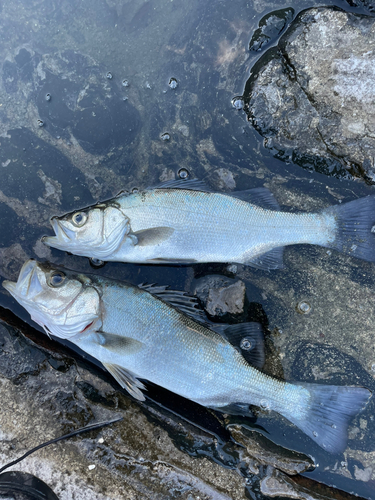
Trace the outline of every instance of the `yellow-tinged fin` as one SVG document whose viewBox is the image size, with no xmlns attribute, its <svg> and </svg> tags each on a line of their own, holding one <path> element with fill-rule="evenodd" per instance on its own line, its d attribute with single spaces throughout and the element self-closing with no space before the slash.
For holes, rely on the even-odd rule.
<svg viewBox="0 0 375 500">
<path fill-rule="evenodd" d="M 121 387 L 128 391 L 134 398 L 140 401 L 144 401 L 145 397 L 141 391 L 141 390 L 147 390 L 143 383 L 138 380 L 134 374 L 119 365 L 110 363 L 103 363 L 104 366 L 109 372 L 114 377 Z"/>
</svg>

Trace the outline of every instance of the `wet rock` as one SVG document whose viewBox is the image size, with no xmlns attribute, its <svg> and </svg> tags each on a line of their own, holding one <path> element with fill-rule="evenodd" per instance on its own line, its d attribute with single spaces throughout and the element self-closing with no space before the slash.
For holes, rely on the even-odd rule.
<svg viewBox="0 0 375 500">
<path fill-rule="evenodd" d="M 259 28 L 254 33 L 249 44 L 249 51 L 258 51 L 266 47 L 271 42 L 275 41 L 284 29 L 291 21 L 294 15 L 294 9 L 290 8 L 286 8 L 268 13 L 259 22 Z"/>
<path fill-rule="evenodd" d="M 217 439 L 177 417 L 163 407 L 151 403 L 139 404 L 83 366 L 72 363 L 62 365 L 60 356 L 55 363 L 48 353 L 49 363 L 44 354 L 22 337 L 18 347 L 18 338 L 13 329 L 0 326 L 0 338 L 4 340 L 0 357 L 0 382 L 2 394 L 2 410 L 0 414 L 0 464 L 4 465 L 17 458 L 36 445 L 64 434 L 83 425 L 124 416 L 123 421 L 97 431 L 93 431 L 44 449 L 28 457 L 16 466 L 16 470 L 32 473 L 48 484 L 61 500 L 79 500 L 84 499 L 107 500 L 116 498 L 161 500 L 165 498 L 180 498 L 186 500 L 199 497 L 209 500 L 245 500 L 245 479 L 238 474 L 236 470 L 226 468 L 198 453 L 204 442 L 210 447 L 216 448 Z M 181 449 L 182 439 L 174 437 L 178 433 L 193 442 L 194 451 L 188 454 Z M 162 411 L 165 415 L 164 421 L 158 416 Z"/>
<path fill-rule="evenodd" d="M 239 315 L 244 312 L 246 289 L 244 282 L 237 280 L 215 276 L 208 276 L 199 280 L 195 289 L 195 293 L 202 302 L 207 313 L 211 316 L 223 317 L 227 314 L 234 315 Z"/>
<path fill-rule="evenodd" d="M 233 173 L 228 170 L 223 168 L 215 169 L 210 176 L 210 182 L 214 188 L 220 191 L 228 191 L 233 190 L 236 186 L 236 184 Z"/>
<path fill-rule="evenodd" d="M 285 474 L 271 467 L 267 467 L 267 475 L 260 482 L 260 489 L 261 493 L 271 498 L 276 497 L 290 498 L 302 500 L 327 500 L 327 496 L 322 496 L 316 493 L 311 493 L 298 485 Z"/>
<path fill-rule="evenodd" d="M 375 12 L 375 2 L 372 0 L 346 0 L 346 1 L 350 6 L 355 7 L 363 7 L 370 12 Z"/>
<path fill-rule="evenodd" d="M 281 39 L 276 50 L 265 54 L 263 60 L 258 62 L 254 75 L 248 80 L 244 96 L 249 120 L 265 138 L 265 145 L 274 151 L 277 156 L 325 173 L 346 176 L 347 170 L 352 174 L 365 177 L 370 183 L 375 183 L 375 172 L 373 160 L 375 156 L 375 109 L 373 105 L 375 54 L 375 18 L 345 12 L 332 8 L 316 8 L 302 12 Z"/>
<path fill-rule="evenodd" d="M 242 458 L 245 462 L 254 461 L 262 465 L 269 465 L 291 475 L 299 474 L 315 467 L 312 460 L 305 455 L 284 448 L 276 445 L 266 438 L 257 432 L 251 431 L 240 425 L 229 425 L 228 428 L 235 441 L 241 444 L 246 448 L 246 452 L 243 451 Z"/>
</svg>

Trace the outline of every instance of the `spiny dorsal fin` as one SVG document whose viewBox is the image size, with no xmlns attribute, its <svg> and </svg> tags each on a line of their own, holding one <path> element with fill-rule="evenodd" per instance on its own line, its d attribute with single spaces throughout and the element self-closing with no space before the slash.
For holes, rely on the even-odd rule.
<svg viewBox="0 0 375 500">
<path fill-rule="evenodd" d="M 201 322 L 207 320 L 205 312 L 201 309 L 197 298 L 189 295 L 185 292 L 181 291 L 171 290 L 166 286 L 161 286 L 154 284 L 144 284 L 144 283 L 137 286 L 147 291 L 180 310 L 192 318 Z"/>
<path fill-rule="evenodd" d="M 126 389 L 134 398 L 141 401 L 145 401 L 145 397 L 141 391 L 142 390 L 147 390 L 143 383 L 138 380 L 134 374 L 122 367 L 116 364 L 108 363 L 103 363 L 104 366 L 111 374 L 116 380 L 122 388 Z"/>
</svg>

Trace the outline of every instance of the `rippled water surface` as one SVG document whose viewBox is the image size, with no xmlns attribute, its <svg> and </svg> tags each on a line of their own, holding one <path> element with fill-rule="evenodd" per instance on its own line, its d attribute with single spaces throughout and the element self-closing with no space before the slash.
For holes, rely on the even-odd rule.
<svg viewBox="0 0 375 500">
<path fill-rule="evenodd" d="M 111 263 L 95 271 L 87 260 L 46 248 L 40 242 L 41 235 L 52 234 L 48 218 L 116 195 L 120 190 L 146 187 L 178 176 L 204 179 L 215 190 L 226 191 L 268 186 L 283 209 L 311 211 L 373 193 L 373 188 L 358 180 L 316 173 L 277 159 L 263 147 L 263 139 L 249 126 L 240 101 L 252 67 L 263 52 L 249 52 L 249 42 L 261 18 L 271 11 L 292 7 L 295 16 L 300 10 L 317 5 L 336 5 L 350 11 L 367 13 L 344 2 L 283 1 L 169 1 L 74 0 L 52 1 L 19 0 L 2 4 L 0 19 L 1 84 L 0 89 L 0 279 L 16 279 L 22 263 L 28 258 L 45 259 L 84 272 L 94 272 L 135 283 L 157 283 L 193 293 L 200 278 L 207 275 L 235 276 L 226 265 L 168 266 L 141 266 Z M 266 372 L 288 380 L 365 386 L 374 391 L 374 265 L 321 248 L 298 246 L 285 249 L 285 269 L 268 272 L 238 265 L 236 276 L 246 284 L 247 308 L 244 319 L 261 321 L 267 329 Z M 258 412 L 250 419 L 219 416 L 151 385 L 144 411 L 149 419 L 163 425 L 163 412 L 172 411 L 178 419 L 217 438 L 219 446 L 170 431 L 180 449 L 193 456 L 204 455 L 226 467 L 241 468 L 225 425 L 237 422 L 260 431 L 277 444 L 311 455 L 319 466 L 306 476 L 368 498 L 373 498 L 375 466 L 374 401 L 350 425 L 348 450 L 339 456 L 328 455 L 302 433 L 277 416 Z M 17 317 L 32 326 L 26 330 L 36 342 L 48 342 L 26 313 L 2 288 L 0 292 L 0 315 L 6 323 L 17 323 Z M 107 376 L 92 364 L 91 370 L 100 377 Z M 255 498 L 256 486 L 246 494 Z M 80 355 L 63 351 L 67 357 Z"/>
</svg>

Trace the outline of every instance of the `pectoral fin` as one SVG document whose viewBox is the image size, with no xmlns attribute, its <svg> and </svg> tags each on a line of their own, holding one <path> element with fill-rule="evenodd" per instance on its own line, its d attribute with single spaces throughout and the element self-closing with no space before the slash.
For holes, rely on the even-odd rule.
<svg viewBox="0 0 375 500">
<path fill-rule="evenodd" d="M 125 355 L 134 354 L 140 351 L 144 345 L 143 343 L 133 338 L 104 332 L 98 332 L 99 343 L 101 347 L 107 350 L 120 355 Z"/>
<path fill-rule="evenodd" d="M 125 389 L 136 399 L 144 402 L 145 398 L 141 390 L 147 390 L 143 383 L 138 380 L 131 372 L 120 366 L 116 364 L 107 363 L 103 363 L 104 367 L 107 369 L 120 385 L 121 387 Z"/>
<path fill-rule="evenodd" d="M 169 227 L 157 227 L 143 230 L 133 233 L 136 237 L 138 241 L 137 246 L 145 246 L 156 245 L 170 238 L 174 231 L 174 229 Z"/>
</svg>

